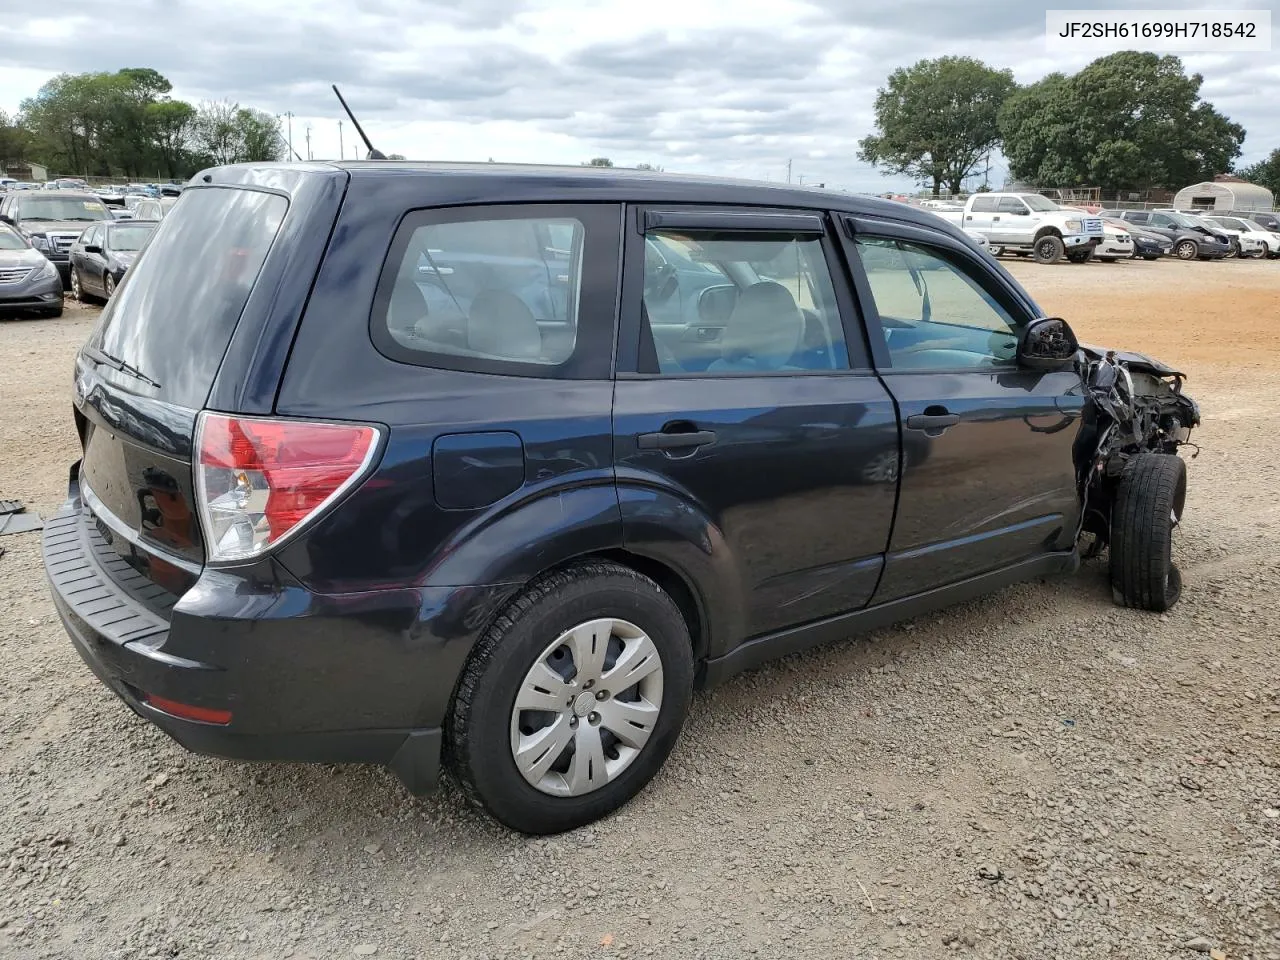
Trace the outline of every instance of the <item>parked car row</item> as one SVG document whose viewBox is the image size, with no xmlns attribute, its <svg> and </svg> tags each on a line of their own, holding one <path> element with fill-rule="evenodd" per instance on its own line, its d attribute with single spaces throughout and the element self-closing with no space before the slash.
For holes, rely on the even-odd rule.
<svg viewBox="0 0 1280 960">
<path fill-rule="evenodd" d="M 4 257 L 0 258 L 0 313 L 35 312 L 56 316 L 62 312 L 62 291 L 68 288 L 79 301 L 93 297 L 110 298 L 139 250 L 165 212 L 161 209 L 165 200 L 148 198 L 136 205 L 134 218 L 119 221 L 97 195 L 90 192 L 6 191 L 0 195 L 0 228 L 5 231 Z M 18 269 L 40 256 L 49 269 L 36 263 L 39 273 Z M 56 282 L 57 298 L 47 297 L 49 283 Z"/>
<path fill-rule="evenodd" d="M 992 253 L 1036 258 L 1037 262 L 1048 264 L 1064 259 L 1079 264 L 1095 258 L 1107 263 L 1123 259 L 1155 260 L 1163 256 L 1175 256 L 1181 260 L 1280 257 L 1280 216 L 1269 212 L 1157 210 L 1110 210 L 1065 206 L 1036 193 L 985 193 L 973 195 L 961 205 L 939 201 L 922 201 L 918 206 L 964 229 L 970 237 L 984 239 Z"/>
</svg>

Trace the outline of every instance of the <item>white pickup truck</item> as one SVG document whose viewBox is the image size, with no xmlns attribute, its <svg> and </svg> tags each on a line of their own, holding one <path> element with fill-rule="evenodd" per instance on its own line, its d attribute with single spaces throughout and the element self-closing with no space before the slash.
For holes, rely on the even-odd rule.
<svg viewBox="0 0 1280 960">
<path fill-rule="evenodd" d="M 1040 195 L 1029 193 L 983 193 L 970 196 L 962 211 L 933 211 L 936 215 L 966 230 L 986 237 L 994 253 L 1007 252 L 1033 256 L 1039 263 L 1055 263 L 1064 257 L 1073 262 L 1087 262 L 1093 255 L 1094 250 L 1104 238 L 1103 219 L 1072 209 L 1067 209 Z"/>
</svg>

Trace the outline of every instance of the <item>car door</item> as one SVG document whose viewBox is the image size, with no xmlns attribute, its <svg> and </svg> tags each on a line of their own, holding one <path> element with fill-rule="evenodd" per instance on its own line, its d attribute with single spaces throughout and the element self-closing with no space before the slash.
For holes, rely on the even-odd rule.
<svg viewBox="0 0 1280 960">
<path fill-rule="evenodd" d="M 1022 200 L 1013 196 L 1004 196 L 999 198 L 996 212 L 993 217 L 993 234 L 998 240 L 1011 245 L 1029 245 L 1034 238 L 1035 226 L 1030 210 Z"/>
<path fill-rule="evenodd" d="M 701 564 L 715 574 L 715 603 L 729 609 L 726 635 L 748 638 L 862 607 L 868 602 L 879 579 L 895 503 L 900 449 L 894 402 L 870 367 L 834 242 L 823 213 L 686 207 L 675 210 L 633 207 L 629 210 L 614 417 L 614 457 L 627 548 L 683 565 Z M 679 252 L 677 257 L 712 269 L 722 313 L 696 317 L 681 330 L 676 323 L 652 324 L 671 288 L 652 274 L 665 262 L 646 252 L 647 240 Z M 676 529 L 689 530 L 687 542 L 676 542 Z"/>
<path fill-rule="evenodd" d="M 1072 449 L 1084 401 L 1078 373 L 1022 369 L 1014 362 L 1018 337 L 1034 316 L 1034 306 L 958 241 L 931 229 L 849 217 L 845 241 L 876 367 L 897 403 L 903 427 L 903 459 L 898 506 L 884 572 L 873 602 L 886 602 L 1073 548 L 1080 514 Z"/>
<path fill-rule="evenodd" d="M 994 241 L 993 231 L 994 221 L 998 208 L 998 199 L 993 196 L 984 196 L 978 195 L 973 197 L 963 217 L 963 226 L 967 229 L 975 230 L 984 234 L 990 241 Z"/>
<path fill-rule="evenodd" d="M 76 241 L 69 252 L 70 268 L 77 272 L 82 289 L 91 292 L 96 292 L 101 290 L 100 272 L 95 266 L 93 256 L 87 252 L 86 247 L 98 244 L 101 227 L 93 224 Z"/>
</svg>

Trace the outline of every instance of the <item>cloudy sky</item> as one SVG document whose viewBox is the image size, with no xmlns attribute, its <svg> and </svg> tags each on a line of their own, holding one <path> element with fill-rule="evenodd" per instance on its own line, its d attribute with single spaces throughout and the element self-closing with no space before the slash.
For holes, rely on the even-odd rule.
<svg viewBox="0 0 1280 960">
<path fill-rule="evenodd" d="M 292 111 L 293 144 L 305 157 L 308 126 L 315 158 L 338 157 L 340 109 L 328 86 L 337 82 L 378 148 L 418 159 L 486 160 L 571 163 L 606 155 L 618 164 L 657 163 L 669 170 L 785 180 L 789 158 L 794 178 L 857 191 L 878 192 L 908 186 L 856 161 L 857 141 L 871 130 L 874 93 L 894 68 L 928 57 L 963 53 L 1012 70 L 1022 83 L 1054 70 L 1077 70 L 1098 54 L 1046 54 L 1044 10 L 1082 5 L 1011 0 L 467 0 L 368 0 L 344 5 L 328 0 L 115 0 L 107 6 L 68 0 L 53 5 L 0 0 L 0 108 L 11 112 L 53 74 L 149 65 L 172 80 L 175 96 L 193 101 L 226 98 L 279 114 Z M 1243 162 L 1259 159 L 1280 145 L 1280 43 L 1271 53 L 1186 55 L 1187 66 L 1205 76 L 1202 94 L 1249 131 Z M 1167 0 L 1103 4 L 1086 0 L 1085 6 L 1198 10 L 1211 5 Z M 1276 10 L 1278 0 L 1227 0 L 1232 8 Z M 347 123 L 342 152 L 351 157 L 357 140 Z"/>
</svg>

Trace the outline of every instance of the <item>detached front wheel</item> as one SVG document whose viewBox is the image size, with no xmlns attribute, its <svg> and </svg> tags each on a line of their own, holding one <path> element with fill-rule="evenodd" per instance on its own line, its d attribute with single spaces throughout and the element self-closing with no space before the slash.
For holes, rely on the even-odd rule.
<svg viewBox="0 0 1280 960">
<path fill-rule="evenodd" d="M 1186 496 L 1186 464 L 1179 456 L 1164 454 L 1142 454 L 1131 461 L 1121 479 L 1112 508 L 1109 573 L 1115 602 L 1124 606 L 1160 612 L 1168 611 L 1180 598 L 1182 585 L 1181 574 L 1172 560 L 1172 533 L 1182 517 Z"/>
<path fill-rule="evenodd" d="M 529 834 L 552 834 L 580 827 L 614 811 L 636 795 L 660 769 L 677 740 L 690 704 L 693 681 L 692 645 L 684 619 L 673 601 L 654 581 L 624 566 L 591 561 L 548 575 L 527 588 L 495 622 L 470 656 L 455 698 L 447 734 L 451 763 L 468 797 L 510 828 Z"/>
</svg>

